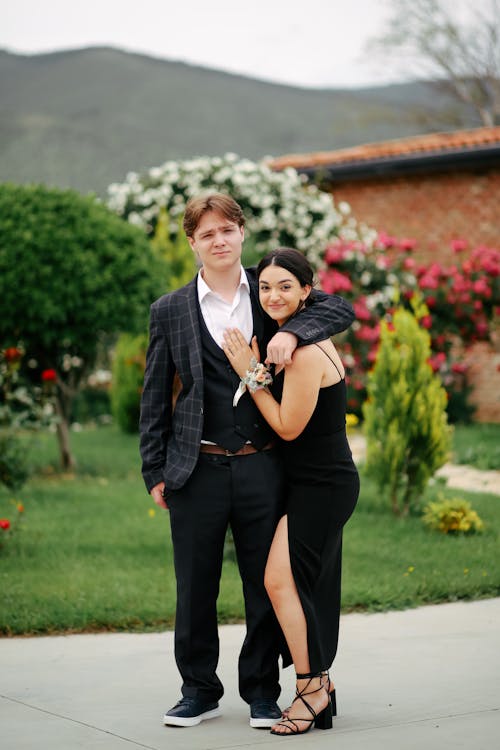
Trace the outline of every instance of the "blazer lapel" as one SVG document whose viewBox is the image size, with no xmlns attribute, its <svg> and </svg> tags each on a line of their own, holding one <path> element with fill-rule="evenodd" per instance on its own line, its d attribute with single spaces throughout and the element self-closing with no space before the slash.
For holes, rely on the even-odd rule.
<svg viewBox="0 0 500 750">
<path fill-rule="evenodd" d="M 198 307 L 197 276 L 186 286 L 186 298 L 185 313 L 189 322 L 189 326 L 192 336 L 189 342 L 189 358 L 191 371 L 194 381 L 203 384 L 202 344 L 198 313 Z"/>
</svg>

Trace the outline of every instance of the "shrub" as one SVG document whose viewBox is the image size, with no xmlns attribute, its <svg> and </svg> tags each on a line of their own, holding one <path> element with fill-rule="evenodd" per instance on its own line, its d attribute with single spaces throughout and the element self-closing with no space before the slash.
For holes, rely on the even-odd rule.
<svg viewBox="0 0 500 750">
<path fill-rule="evenodd" d="M 0 431 L 0 483 L 13 490 L 17 490 L 26 482 L 30 475 L 30 471 L 25 441 L 21 442 L 17 435 L 12 430 L 7 431 Z"/>
<path fill-rule="evenodd" d="M 350 214 L 349 206 L 343 202 L 336 210 L 330 195 L 320 190 L 292 167 L 275 173 L 263 161 L 256 163 L 233 154 L 227 154 L 222 157 L 203 157 L 181 161 L 169 161 L 141 175 L 131 172 L 123 184 L 111 184 L 108 189 L 108 206 L 132 223 L 143 228 L 149 235 L 153 235 L 162 209 L 168 211 L 170 232 L 175 239 L 179 231 L 179 217 L 183 215 L 188 198 L 204 192 L 221 192 L 229 194 L 240 204 L 245 214 L 248 238 L 246 245 L 251 244 L 258 257 L 280 245 L 292 246 L 304 252 L 315 265 L 320 264 L 323 248 L 337 235 L 350 239 L 358 238 L 360 231 L 368 232 L 358 226 Z"/>
<path fill-rule="evenodd" d="M 123 431 L 131 433 L 138 431 L 140 411 L 140 399 L 143 382 L 147 342 L 147 335 L 132 336 L 128 334 L 122 334 L 118 340 L 114 354 L 112 374 L 111 399 L 112 414 L 118 425 Z"/>
<path fill-rule="evenodd" d="M 461 498 L 445 498 L 441 497 L 438 500 L 429 502 L 423 509 L 422 521 L 428 528 L 439 531 L 446 534 L 469 534 L 483 531 L 484 525 L 477 512 L 473 510 L 469 502 Z"/>
<path fill-rule="evenodd" d="M 430 335 L 420 327 L 416 317 L 409 311 L 400 308 L 395 311 L 392 323 L 382 322 L 380 344 L 374 368 L 368 377 L 368 398 L 363 407 L 367 445 L 366 469 L 375 479 L 381 491 L 389 495 L 393 513 L 404 516 L 423 492 L 429 479 L 446 460 L 450 441 L 450 433 L 446 416 L 446 392 L 428 362 L 430 355 Z M 415 310 L 420 318 L 426 311 L 425 306 Z"/>
<path fill-rule="evenodd" d="M 0 190 L 0 342 L 8 347 L 23 343 L 33 365 L 29 371 L 34 382 L 42 383 L 54 394 L 58 415 L 58 434 L 63 467 L 70 468 L 74 463 L 69 444 L 68 421 L 74 396 L 95 362 L 100 338 L 103 334 L 112 335 L 124 330 L 133 331 L 145 330 L 149 303 L 163 291 L 164 267 L 142 231 L 122 220 L 91 196 L 84 197 L 73 191 L 34 186 L 2 184 Z"/>
<path fill-rule="evenodd" d="M 170 230 L 171 220 L 165 207 L 160 207 L 154 235 L 151 241 L 152 247 L 165 264 L 166 270 L 165 276 L 166 280 L 165 292 L 177 289 L 189 282 L 194 276 L 197 270 L 194 254 L 182 228 L 182 216 L 177 220 L 175 235 Z"/>
<path fill-rule="evenodd" d="M 419 322 L 431 335 L 430 365 L 439 375 L 448 393 L 447 409 L 450 421 L 470 421 L 473 411 L 468 399 L 472 387 L 467 382 L 467 348 L 477 340 L 490 340 L 494 321 L 499 312 L 498 301 L 500 297 L 500 250 L 484 247 L 475 248 L 460 261 L 448 267 L 435 263 L 428 265 L 418 264 L 412 255 L 416 242 L 407 238 L 399 240 L 381 233 L 372 245 L 363 242 L 338 240 L 328 246 L 324 256 L 324 267 L 318 272 L 323 288 L 330 293 L 339 292 L 353 303 L 357 319 L 344 337 L 342 348 L 347 365 L 354 369 L 354 374 L 346 378 L 348 389 L 348 408 L 359 415 L 366 396 L 367 373 L 375 360 L 380 338 L 380 319 L 390 320 L 396 297 L 408 308 L 415 293 L 421 296 L 429 309 Z M 465 252 L 466 242 L 451 243 L 457 257 Z"/>
</svg>

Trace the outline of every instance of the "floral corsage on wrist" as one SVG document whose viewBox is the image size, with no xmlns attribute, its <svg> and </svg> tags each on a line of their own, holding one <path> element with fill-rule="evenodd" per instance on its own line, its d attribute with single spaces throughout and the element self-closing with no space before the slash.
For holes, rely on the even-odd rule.
<svg viewBox="0 0 500 750">
<path fill-rule="evenodd" d="M 254 393 L 258 390 L 263 389 L 272 384 L 273 379 L 267 367 L 252 356 L 249 368 L 241 379 L 240 384 L 233 398 L 233 406 L 237 405 L 241 397 L 248 388 L 249 393 Z"/>
</svg>

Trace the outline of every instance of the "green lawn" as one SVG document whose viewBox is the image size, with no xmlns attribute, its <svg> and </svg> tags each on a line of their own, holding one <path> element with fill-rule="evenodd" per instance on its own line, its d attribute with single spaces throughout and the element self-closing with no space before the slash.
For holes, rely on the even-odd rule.
<svg viewBox="0 0 500 750">
<path fill-rule="evenodd" d="M 453 459 L 455 463 L 472 465 L 479 469 L 486 470 L 500 470 L 500 424 L 475 423 L 470 425 L 455 425 L 453 432 Z"/>
<path fill-rule="evenodd" d="M 146 493 L 140 477 L 136 437 L 121 434 L 113 427 L 103 427 L 72 435 L 79 468 L 76 476 L 61 476 L 51 467 L 57 460 L 54 436 L 39 436 L 33 454 L 38 471 L 21 492 L 13 496 L 4 489 L 0 490 L 0 517 L 13 517 L 12 499 L 25 503 L 20 526 L 0 551 L 0 633 L 9 634 L 113 629 L 142 630 L 172 627 L 175 607 L 175 584 L 167 514 L 156 508 Z M 500 568 L 495 564 L 498 554 L 498 531 L 500 527 L 500 496 L 452 491 L 469 499 L 487 525 L 484 534 L 460 539 L 426 531 L 417 515 L 403 520 L 394 518 L 373 484 L 363 477 L 359 505 L 344 534 L 343 610 L 381 610 L 415 606 L 422 603 L 495 596 L 500 592 Z M 219 606 L 221 623 L 243 619 L 242 593 L 236 566 L 229 558 L 225 563 Z"/>
</svg>

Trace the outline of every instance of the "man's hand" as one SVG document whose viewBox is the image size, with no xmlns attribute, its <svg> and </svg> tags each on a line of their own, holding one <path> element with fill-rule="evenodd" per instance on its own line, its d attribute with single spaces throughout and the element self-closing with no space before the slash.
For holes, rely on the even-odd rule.
<svg viewBox="0 0 500 750">
<path fill-rule="evenodd" d="M 265 361 L 266 364 L 286 365 L 291 363 L 293 353 L 297 347 L 298 339 L 294 334 L 287 332 L 277 332 L 270 341 L 267 348 L 267 355 Z"/>
<path fill-rule="evenodd" d="M 165 483 L 161 482 L 153 487 L 150 492 L 151 495 L 155 503 L 160 507 L 164 509 L 168 509 L 167 503 L 166 503 L 162 493 L 165 487 Z"/>
</svg>

